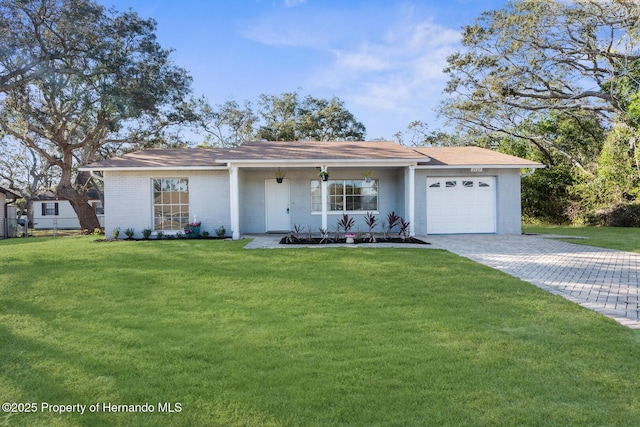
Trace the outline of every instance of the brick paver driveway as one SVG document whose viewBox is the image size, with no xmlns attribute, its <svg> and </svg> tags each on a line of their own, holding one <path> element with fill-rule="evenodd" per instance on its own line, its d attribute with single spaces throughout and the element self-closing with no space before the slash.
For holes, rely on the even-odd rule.
<svg viewBox="0 0 640 427">
<path fill-rule="evenodd" d="M 457 235 L 453 236 L 429 236 L 426 240 L 436 247 L 441 248 L 512 275 L 583 306 L 614 319 L 621 324 L 636 329 L 640 329 L 640 254 L 612 250 L 568 243 L 538 236 L 518 235 Z"/>
</svg>

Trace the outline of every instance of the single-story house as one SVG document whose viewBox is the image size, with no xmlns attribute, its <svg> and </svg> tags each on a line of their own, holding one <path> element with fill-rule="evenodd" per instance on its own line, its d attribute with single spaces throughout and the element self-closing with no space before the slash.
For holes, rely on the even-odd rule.
<svg viewBox="0 0 640 427">
<path fill-rule="evenodd" d="M 19 196 L 11 191 L 0 186 L 0 240 L 9 237 L 13 237 L 15 229 L 15 208 L 10 211 L 7 200 L 15 201 Z"/>
<path fill-rule="evenodd" d="M 355 229 L 367 231 L 363 218 L 369 211 L 381 219 L 393 211 L 410 223 L 410 235 L 473 233 L 519 234 L 521 230 L 520 178 L 523 170 L 527 173 L 543 166 L 542 164 L 476 147 L 406 147 L 393 142 L 275 142 L 253 141 L 232 149 L 146 149 L 81 167 L 104 181 L 105 230 L 133 228 L 138 237 L 145 228 L 168 233 L 180 231 L 193 220 L 202 221 L 202 231 L 211 232 L 223 225 L 235 240 L 248 233 L 288 232 L 296 225 L 332 231 L 344 213 L 356 219 Z M 324 171 L 329 174 L 326 181 L 319 176 Z"/>
<path fill-rule="evenodd" d="M 80 228 L 79 220 L 75 211 L 68 200 L 59 198 L 53 191 L 47 191 L 31 199 L 33 216 L 32 221 L 32 225 L 34 229 L 48 230 L 55 229 L 75 230 Z M 104 226 L 104 213 L 102 203 L 99 197 L 99 193 L 94 189 L 90 189 L 87 193 L 89 197 L 88 203 L 93 207 L 95 211 L 101 226 Z"/>
</svg>

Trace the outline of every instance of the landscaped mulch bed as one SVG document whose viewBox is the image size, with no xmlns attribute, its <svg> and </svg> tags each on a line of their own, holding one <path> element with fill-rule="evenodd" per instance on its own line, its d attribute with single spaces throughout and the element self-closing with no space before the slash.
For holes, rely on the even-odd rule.
<svg viewBox="0 0 640 427">
<path fill-rule="evenodd" d="M 155 237 L 151 238 L 124 238 L 110 239 L 104 238 L 93 240 L 97 243 L 104 242 L 129 242 L 152 241 L 191 240 L 225 240 L 232 238 L 229 236 L 224 236 L 220 237 L 216 236 L 206 236 L 208 237 L 200 236 L 188 238 L 186 237 L 177 237 L 173 236 L 169 237 L 165 236 L 159 239 Z"/>
<path fill-rule="evenodd" d="M 331 238 L 322 239 L 321 237 L 313 237 L 310 239 L 307 237 L 303 238 L 292 236 L 282 237 L 279 243 L 281 244 L 300 245 L 312 245 L 317 244 L 321 245 L 330 244 L 346 244 L 346 238 L 331 239 Z M 423 244 L 428 245 L 429 243 L 414 237 L 410 237 L 403 239 L 399 237 L 394 238 L 376 238 L 374 242 L 367 238 L 365 239 L 359 238 L 361 239 L 354 238 L 354 244 L 384 243 L 405 244 Z"/>
</svg>

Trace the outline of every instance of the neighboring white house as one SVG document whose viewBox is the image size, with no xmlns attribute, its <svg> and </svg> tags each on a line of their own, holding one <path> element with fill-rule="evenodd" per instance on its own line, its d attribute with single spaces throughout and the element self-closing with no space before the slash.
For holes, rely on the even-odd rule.
<svg viewBox="0 0 640 427">
<path fill-rule="evenodd" d="M 76 213 L 68 200 L 60 199 L 51 191 L 47 192 L 31 200 L 33 216 L 32 221 L 32 225 L 34 229 L 62 229 L 69 230 L 80 229 L 80 224 Z M 98 194 L 94 189 L 88 192 L 90 199 L 88 203 L 94 208 L 101 226 L 104 226 L 104 210 Z"/>
<path fill-rule="evenodd" d="M 105 229 L 108 235 L 115 228 L 133 228 L 138 236 L 145 227 L 168 233 L 182 230 L 195 216 L 202 224 L 202 230 L 211 232 L 223 225 L 237 240 L 242 234 L 290 231 L 295 224 L 316 229 L 333 230 L 344 212 L 356 219 L 356 229 L 366 230 L 363 217 L 370 211 L 382 219 L 392 210 L 409 221 L 411 235 L 462 233 L 487 233 L 512 234 L 521 232 L 520 171 L 543 167 L 542 164 L 476 147 L 445 147 L 411 148 L 391 142 L 253 142 L 231 149 L 147 149 L 85 166 L 80 169 L 101 174 L 104 181 Z M 325 182 L 318 176 L 322 170 L 330 175 Z M 277 172 L 285 173 L 281 183 L 276 182 Z"/>
<path fill-rule="evenodd" d="M 16 222 L 15 213 L 15 209 L 9 209 L 7 200 L 15 201 L 19 196 L 7 189 L 0 187 L 0 240 L 9 237 L 13 237 L 15 230 Z"/>
</svg>

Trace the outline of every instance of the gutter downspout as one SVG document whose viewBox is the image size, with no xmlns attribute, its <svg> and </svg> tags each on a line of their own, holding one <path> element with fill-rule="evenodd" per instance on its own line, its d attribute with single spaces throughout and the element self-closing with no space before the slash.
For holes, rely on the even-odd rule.
<svg viewBox="0 0 640 427">
<path fill-rule="evenodd" d="M 520 177 L 521 179 L 529 176 L 536 172 L 536 168 L 531 168 L 530 171 L 520 175 Z"/>
</svg>

